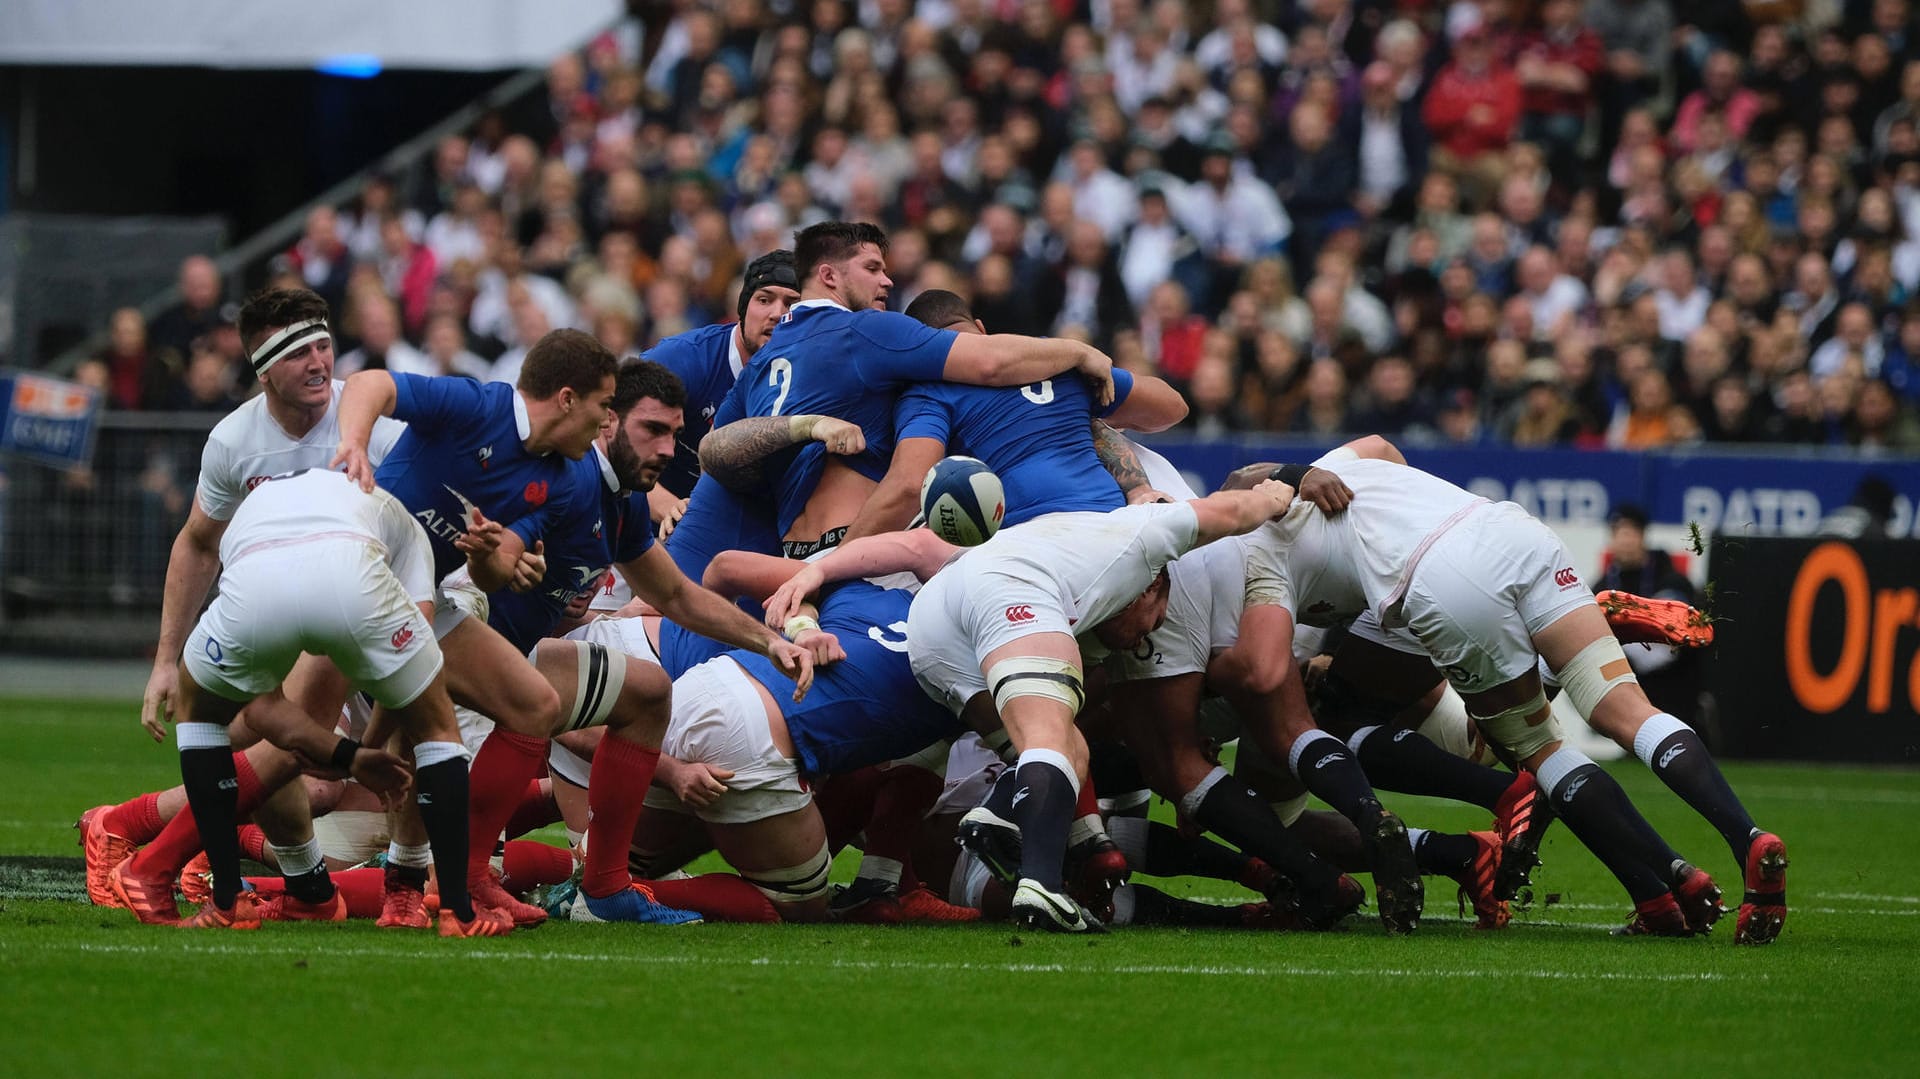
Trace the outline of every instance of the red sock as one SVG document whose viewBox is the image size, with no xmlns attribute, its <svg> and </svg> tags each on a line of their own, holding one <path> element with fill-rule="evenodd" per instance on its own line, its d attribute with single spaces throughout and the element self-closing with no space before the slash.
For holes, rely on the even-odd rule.
<svg viewBox="0 0 1920 1079">
<path fill-rule="evenodd" d="M 539 779 L 535 779 L 527 785 L 513 814 L 506 825 L 505 833 L 509 839 L 527 834 L 561 819 L 561 815 L 556 801 L 548 794 L 543 793 Z"/>
<path fill-rule="evenodd" d="M 242 856 L 263 864 L 268 864 L 266 850 L 267 840 L 261 829 L 256 825 L 250 823 L 238 826 L 238 837 Z"/>
<path fill-rule="evenodd" d="M 565 881 L 572 875 L 574 865 L 571 850 L 536 841 L 511 840 L 506 843 L 503 865 L 503 886 L 508 892 L 519 895 L 536 886 L 556 884 Z"/>
<path fill-rule="evenodd" d="M 537 776 L 548 752 L 548 740 L 518 734 L 496 726 L 472 761 L 469 774 L 469 880 L 484 880 L 490 858 L 507 822 L 519 805 L 527 784 Z"/>
<path fill-rule="evenodd" d="M 781 920 L 772 903 L 755 887 L 736 875 L 723 873 L 714 873 L 692 878 L 646 882 L 657 901 L 671 907 L 698 912 L 707 920 L 748 923 L 776 923 Z"/>
<path fill-rule="evenodd" d="M 632 883 L 627 857 L 644 799 L 659 760 L 659 750 L 646 748 L 616 736 L 604 737 L 593 759 L 588 789 L 589 819 L 586 856 L 581 887 L 584 894 L 594 897 L 611 896 Z"/>
<path fill-rule="evenodd" d="M 145 845 L 157 837 L 164 827 L 158 810 L 159 792 L 149 792 L 116 806 L 105 814 L 103 821 L 106 831 L 140 845 Z"/>
<path fill-rule="evenodd" d="M 384 898 L 385 869 L 368 867 L 335 872 L 330 874 L 334 886 L 345 899 L 349 918 L 376 919 L 381 915 Z"/>
<path fill-rule="evenodd" d="M 927 769 L 911 765 L 896 765 L 883 771 L 884 779 L 874 798 L 871 817 L 865 827 L 865 854 L 893 859 L 902 865 L 901 890 L 910 890 L 907 867 L 911 864 L 913 848 L 927 813 L 944 790 L 943 778 Z"/>
<path fill-rule="evenodd" d="M 203 847 L 191 806 L 187 806 L 163 827 L 157 836 L 137 854 L 131 867 L 134 874 L 143 879 L 171 878 L 177 876 L 180 871 Z M 234 755 L 238 786 L 237 819 L 248 816 L 263 803 L 269 793 L 262 785 L 250 762 L 242 752 Z"/>
<path fill-rule="evenodd" d="M 1090 780 L 1081 784 L 1074 815 L 1075 819 L 1099 815 L 1098 796 L 1093 784 Z"/>
<path fill-rule="evenodd" d="M 877 767 L 869 767 L 831 777 L 815 787 L 815 801 L 825 825 L 830 850 L 838 851 L 846 846 L 865 826 L 871 816 L 876 792 L 888 774 Z"/>
</svg>

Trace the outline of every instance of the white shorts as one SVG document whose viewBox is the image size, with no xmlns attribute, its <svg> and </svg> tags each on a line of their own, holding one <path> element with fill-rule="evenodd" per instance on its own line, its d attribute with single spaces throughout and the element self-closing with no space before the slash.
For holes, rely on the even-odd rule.
<svg viewBox="0 0 1920 1079">
<path fill-rule="evenodd" d="M 656 666 L 661 666 L 660 656 L 647 636 L 644 618 L 600 618 L 577 627 L 565 635 L 565 639 L 601 645 L 612 650 Z"/>
<path fill-rule="evenodd" d="M 927 693 L 958 716 L 972 696 L 989 691 L 982 668 L 983 659 L 997 649 L 1018 639 L 1042 633 L 1073 635 L 1073 627 L 1048 588 L 993 570 L 969 572 L 964 557 L 928 581 L 910 605 L 908 623 L 909 659 L 916 678 Z"/>
<path fill-rule="evenodd" d="M 1428 654 L 1425 647 L 1410 630 L 1402 628 L 1389 629 L 1383 626 L 1374 612 L 1369 610 L 1357 617 L 1348 627 L 1348 632 L 1358 638 L 1398 652 L 1424 657 Z M 1303 629 L 1296 628 L 1296 643 L 1300 639 Z M 1296 645 L 1296 655 L 1300 654 L 1300 649 Z"/>
<path fill-rule="evenodd" d="M 1573 567 L 1571 554 L 1549 528 L 1512 503 L 1498 503 L 1471 514 L 1440 537 L 1422 556 L 1409 583 L 1403 608 L 1408 627 L 1457 691 L 1467 695 L 1500 686 L 1537 669 L 1537 652 L 1531 637 L 1573 610 L 1595 603 L 1593 594 Z"/>
<path fill-rule="evenodd" d="M 449 574 L 438 585 L 435 592 L 433 630 L 436 641 L 443 639 L 455 628 L 471 616 L 484 623 L 490 615 L 490 599 L 473 582 L 467 569 L 463 566 Z"/>
<path fill-rule="evenodd" d="M 929 811 L 929 816 L 951 813 L 964 813 L 981 804 L 999 777 L 1009 766 L 980 740 L 977 734 L 970 733 L 953 742 L 948 752 L 944 790 Z"/>
<path fill-rule="evenodd" d="M 356 865 L 366 862 L 387 849 L 391 838 L 390 822 L 386 812 L 362 810 L 335 811 L 314 818 L 312 822 L 314 837 L 319 844 L 324 857 Z"/>
<path fill-rule="evenodd" d="M 442 656 L 422 613 L 386 564 L 380 547 L 364 541 L 319 541 L 255 552 L 222 569 L 219 592 L 184 644 L 183 659 L 196 685 L 229 700 L 246 701 L 279 687 L 302 652 L 329 657 L 352 684 L 389 708 L 412 704 L 442 668 Z"/>
<path fill-rule="evenodd" d="M 752 679 L 731 659 L 719 656 L 688 671 L 674 685 L 672 716 L 660 751 L 683 762 L 709 764 L 735 773 L 726 783 L 729 789 L 703 808 L 686 807 L 660 785 L 650 788 L 646 800 L 647 807 L 693 814 L 710 823 L 746 823 L 806 808 L 813 800 L 809 789 L 799 775 L 796 760 L 782 756 L 773 743 L 764 702 Z"/>
</svg>

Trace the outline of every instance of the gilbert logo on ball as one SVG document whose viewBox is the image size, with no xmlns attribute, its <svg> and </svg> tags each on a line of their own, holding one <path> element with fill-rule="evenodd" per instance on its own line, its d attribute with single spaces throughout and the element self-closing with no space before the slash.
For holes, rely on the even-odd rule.
<svg viewBox="0 0 1920 1079">
<path fill-rule="evenodd" d="M 1005 494 L 1000 478 L 983 462 L 973 457 L 950 456 L 937 463 L 928 472 L 921 490 L 921 513 L 928 527 L 943 540 L 959 546 L 973 546 L 984 542 L 997 532 L 1005 513 Z"/>
</svg>

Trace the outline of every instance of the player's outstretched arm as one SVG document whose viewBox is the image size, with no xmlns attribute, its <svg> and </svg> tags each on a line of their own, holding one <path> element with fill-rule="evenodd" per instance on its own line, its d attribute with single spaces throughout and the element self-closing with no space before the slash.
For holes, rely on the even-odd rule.
<svg viewBox="0 0 1920 1079">
<path fill-rule="evenodd" d="M 947 446 L 939 439 L 920 437 L 902 439 L 897 443 L 889 469 L 852 524 L 843 542 L 907 528 L 917 510 L 920 490 L 928 471 L 942 459 Z"/>
<path fill-rule="evenodd" d="M 1188 503 L 1194 509 L 1198 522 L 1198 535 L 1194 547 L 1202 546 L 1227 536 L 1245 534 L 1269 520 L 1276 520 L 1285 514 L 1293 501 L 1295 490 L 1282 482 L 1270 479 L 1261 481 L 1248 491 L 1220 491 Z"/>
<path fill-rule="evenodd" d="M 1111 358 L 1088 344 L 1067 339 L 1042 338 L 1013 334 L 984 335 L 965 333 L 954 335 L 942 374 L 944 381 L 1003 387 L 1031 384 L 1069 371 L 1079 371 L 1092 385 L 1096 402 L 1103 407 L 1112 402 L 1114 395 Z"/>
<path fill-rule="evenodd" d="M 219 544 L 227 524 L 207 516 L 196 495 L 188 519 L 173 543 L 165 578 L 161 622 L 154 666 L 142 700 L 141 724 L 156 741 L 163 741 L 166 734 L 165 724 L 173 719 L 179 706 L 179 659 L 197 610 L 219 572 Z"/>
<path fill-rule="evenodd" d="M 701 583 L 704 587 L 722 596 L 731 598 L 746 597 L 758 601 L 764 600 L 806 565 L 802 561 L 744 550 L 729 550 L 718 553 L 706 568 Z"/>
<path fill-rule="evenodd" d="M 924 528 L 883 534 L 845 542 L 818 560 L 808 563 L 765 601 L 766 616 L 769 627 L 783 627 L 807 599 L 827 583 L 908 571 L 925 582 L 962 549 L 944 542 Z"/>
<path fill-rule="evenodd" d="M 794 699 L 799 701 L 811 686 L 814 654 L 768 629 L 723 597 L 692 582 L 659 544 L 654 544 L 637 558 L 617 565 L 637 597 L 647 600 L 668 619 L 685 628 L 715 640 L 761 653 L 797 683 Z"/>
<path fill-rule="evenodd" d="M 821 415 L 797 415 L 786 417 L 747 417 L 711 431 L 700 443 L 700 462 L 703 470 L 732 490 L 751 490 L 761 482 L 764 459 L 784 449 L 810 441 L 821 441 L 831 453 L 846 455 L 857 454 L 865 450 L 864 434 L 857 425 L 833 417 Z"/>
<path fill-rule="evenodd" d="M 380 417 L 391 415 L 397 402 L 397 389 L 391 373 L 377 369 L 358 372 L 348 378 L 339 403 L 340 442 L 329 468 L 342 469 L 366 491 L 374 489 L 374 469 L 367 452 L 375 423 Z"/>
<path fill-rule="evenodd" d="M 1156 376 L 1134 375 L 1132 389 L 1127 397 L 1107 418 L 1107 422 L 1116 427 L 1151 433 L 1167 430 L 1184 419 L 1188 415 L 1189 407 L 1184 397 L 1166 381 Z"/>
</svg>

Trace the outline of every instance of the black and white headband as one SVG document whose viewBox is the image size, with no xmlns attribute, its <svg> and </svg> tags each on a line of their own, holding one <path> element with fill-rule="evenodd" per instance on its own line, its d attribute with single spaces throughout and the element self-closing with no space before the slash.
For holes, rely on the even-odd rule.
<svg viewBox="0 0 1920 1079">
<path fill-rule="evenodd" d="M 275 364 L 303 346 L 330 336 L 330 330 L 324 318 L 314 318 L 291 324 L 269 336 L 252 354 L 250 358 L 257 376 L 262 375 Z"/>
</svg>

